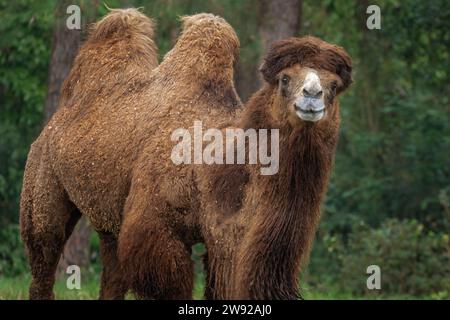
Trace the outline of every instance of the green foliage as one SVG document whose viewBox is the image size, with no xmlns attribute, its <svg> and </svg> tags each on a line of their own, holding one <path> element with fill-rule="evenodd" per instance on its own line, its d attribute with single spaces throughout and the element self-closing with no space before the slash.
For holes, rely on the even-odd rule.
<svg viewBox="0 0 450 320">
<path fill-rule="evenodd" d="M 22 176 L 26 157 L 30 144 L 37 133 L 42 120 L 43 105 L 46 92 L 46 83 L 50 51 L 51 30 L 53 18 L 52 1 L 37 1 L 28 0 L 10 1 L 0 0 L 0 120 L 0 225 L 10 221 L 17 222 L 18 201 L 21 188 Z"/>
<path fill-rule="evenodd" d="M 382 15 L 382 29 L 370 31 L 365 27 L 366 9 L 362 2 L 342 1 L 338 3 L 331 1 L 304 2 L 304 19 L 302 33 L 311 33 L 340 44 L 346 48 L 354 59 L 354 84 L 341 100 L 342 126 L 335 167 L 326 202 L 324 222 L 338 232 L 346 232 L 348 223 L 354 214 L 373 226 L 377 226 L 388 217 L 414 218 L 424 222 L 427 228 L 448 229 L 448 215 L 445 210 L 450 192 L 450 113 L 448 108 L 450 93 L 449 57 L 450 37 L 450 4 L 444 0 L 436 1 L 432 4 L 417 0 L 404 2 L 395 0 L 379 2 Z"/>
<path fill-rule="evenodd" d="M 23 273 L 27 271 L 27 265 L 25 256 L 24 247 L 20 239 L 19 234 L 19 226 L 12 224 L 7 226 L 0 229 L 0 277 L 9 277 L 16 276 Z"/>
<path fill-rule="evenodd" d="M 318 251 L 313 254 L 307 278 L 310 285 L 322 291 L 327 291 L 329 286 L 336 288 L 341 292 L 346 292 L 358 296 L 399 296 L 403 295 L 416 296 L 423 296 L 435 298 L 450 298 L 450 252 L 449 237 L 447 233 L 430 231 L 425 229 L 424 225 L 415 220 L 405 220 L 389 219 L 382 223 L 380 227 L 375 229 L 360 220 L 355 219 L 352 223 L 352 229 L 345 238 L 342 234 L 332 234 L 324 232 L 317 244 Z M 366 268 L 371 265 L 378 265 L 381 269 L 381 290 L 368 290 L 366 284 L 367 279 Z"/>
</svg>

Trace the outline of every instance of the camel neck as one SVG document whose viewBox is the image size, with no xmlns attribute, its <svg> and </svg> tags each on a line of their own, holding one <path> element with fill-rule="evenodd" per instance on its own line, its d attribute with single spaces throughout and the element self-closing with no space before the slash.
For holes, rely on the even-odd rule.
<svg viewBox="0 0 450 320">
<path fill-rule="evenodd" d="M 265 292 L 270 294 L 264 298 L 283 299 L 297 297 L 295 286 L 290 285 L 296 282 L 302 258 L 308 256 L 310 243 L 320 217 L 320 205 L 325 193 L 333 158 L 337 137 L 337 132 L 332 136 L 316 127 L 312 126 L 305 126 L 297 130 L 284 126 L 280 130 L 279 153 L 279 170 L 277 174 L 270 176 L 259 175 L 257 170 L 253 171 L 251 180 L 255 189 L 250 193 L 259 199 L 251 202 L 258 204 L 254 211 L 258 216 L 245 236 L 245 249 L 241 251 L 245 258 L 240 262 L 246 265 L 240 269 L 247 273 L 240 278 L 242 285 L 238 284 L 238 292 L 253 298 L 257 298 L 258 293 Z M 248 102 L 261 104 L 246 106 L 254 112 L 245 116 L 244 126 L 261 128 L 271 125 L 270 118 L 267 113 L 273 100 L 271 92 L 262 90 Z M 274 282 L 279 287 L 274 289 Z M 250 251 L 248 247 L 254 247 Z"/>
</svg>

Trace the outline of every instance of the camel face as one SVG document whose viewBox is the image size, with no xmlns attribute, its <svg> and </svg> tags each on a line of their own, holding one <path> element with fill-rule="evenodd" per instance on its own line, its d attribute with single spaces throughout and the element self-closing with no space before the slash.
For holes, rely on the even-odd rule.
<svg viewBox="0 0 450 320">
<path fill-rule="evenodd" d="M 335 98 L 338 86 L 342 83 L 338 76 L 326 70 L 303 67 L 297 64 L 289 68 L 282 70 L 279 77 L 279 93 L 283 102 L 280 104 L 285 106 L 286 111 L 291 123 L 301 123 L 305 121 L 310 122 L 317 122 L 323 119 L 326 119 Z"/>
</svg>

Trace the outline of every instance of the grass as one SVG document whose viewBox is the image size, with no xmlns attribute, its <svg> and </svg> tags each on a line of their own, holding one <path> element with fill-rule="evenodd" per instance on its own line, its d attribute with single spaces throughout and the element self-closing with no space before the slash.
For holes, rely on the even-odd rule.
<svg viewBox="0 0 450 320">
<path fill-rule="evenodd" d="M 66 288 L 65 280 L 60 279 L 56 281 L 54 291 L 57 299 L 68 300 L 73 300 L 96 299 L 98 295 L 98 282 L 91 280 L 82 282 L 81 290 L 70 290 Z M 19 300 L 28 299 L 28 287 L 31 281 L 30 276 L 19 276 L 21 277 L 9 278 L 0 278 L 0 300 Z"/>
<path fill-rule="evenodd" d="M 66 278 L 61 278 L 56 281 L 54 289 L 56 299 L 61 300 L 93 300 L 98 299 L 99 287 L 99 282 L 98 275 L 90 275 L 81 280 L 81 290 L 71 290 L 66 287 Z M 31 279 L 29 275 L 17 276 L 19 277 L 10 278 L 0 277 L 0 300 L 19 300 L 28 299 L 28 289 Z M 372 296 L 356 296 L 334 290 L 330 290 L 326 292 L 320 292 L 311 288 L 306 287 L 301 291 L 305 300 L 335 300 L 364 299 L 391 299 L 395 300 L 404 299 L 417 299 L 417 297 L 404 295 L 405 296 L 383 296 L 375 294 Z M 193 297 L 198 300 L 203 299 L 204 277 L 202 273 L 197 273 L 194 284 Z M 129 294 L 126 299 L 133 299 L 133 295 Z"/>
<path fill-rule="evenodd" d="M 61 300 L 93 300 L 98 299 L 99 293 L 99 282 L 98 276 L 89 275 L 86 279 L 81 278 L 81 287 L 79 290 L 75 289 L 71 290 L 67 288 L 65 278 L 58 279 L 55 284 L 54 289 L 56 299 Z M 28 288 L 31 281 L 31 277 L 27 275 L 11 278 L 0 277 L 0 300 L 21 300 L 28 299 Z M 196 277 L 194 285 L 193 295 L 194 299 L 203 299 L 203 293 L 204 283 L 203 276 L 200 275 Z M 133 297 L 130 293 L 126 298 L 129 299 L 133 299 Z"/>
<path fill-rule="evenodd" d="M 80 290 L 71 290 L 67 289 L 65 279 L 58 279 L 55 284 L 54 291 L 57 299 L 66 300 L 84 300 L 97 299 L 99 290 L 99 281 L 96 279 L 90 279 L 82 282 Z M 19 300 L 28 299 L 28 288 L 31 281 L 31 276 L 19 276 L 21 277 L 9 278 L 0 278 L 0 300 Z"/>
</svg>

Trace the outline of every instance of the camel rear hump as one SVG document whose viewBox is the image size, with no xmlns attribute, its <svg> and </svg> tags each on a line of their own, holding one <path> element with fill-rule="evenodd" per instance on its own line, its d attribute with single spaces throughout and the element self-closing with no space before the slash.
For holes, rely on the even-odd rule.
<svg viewBox="0 0 450 320">
<path fill-rule="evenodd" d="M 95 98 L 108 98 L 113 92 L 119 93 L 146 81 L 149 77 L 152 70 L 158 66 L 157 47 L 154 41 L 155 22 L 137 9 L 112 9 L 106 16 L 92 26 L 88 38 L 79 51 L 71 70 L 62 87 L 60 105 L 71 106 L 89 104 Z"/>
</svg>

